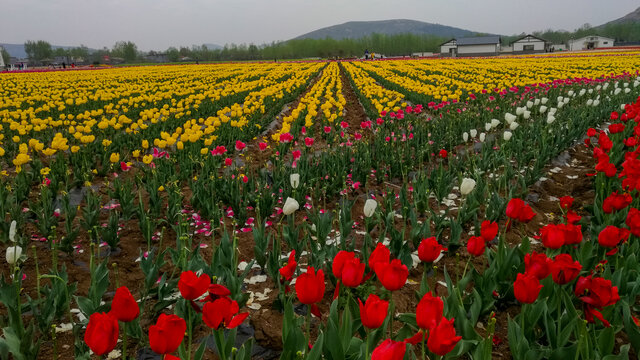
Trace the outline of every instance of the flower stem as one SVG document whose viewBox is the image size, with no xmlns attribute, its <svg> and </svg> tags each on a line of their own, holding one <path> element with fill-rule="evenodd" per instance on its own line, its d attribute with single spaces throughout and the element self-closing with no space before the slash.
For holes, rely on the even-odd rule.
<svg viewBox="0 0 640 360">
<path fill-rule="evenodd" d="M 125 360 L 127 359 L 127 323 L 123 323 L 123 329 L 124 327 L 123 334 L 123 338 L 122 355 L 122 359 Z"/>
</svg>

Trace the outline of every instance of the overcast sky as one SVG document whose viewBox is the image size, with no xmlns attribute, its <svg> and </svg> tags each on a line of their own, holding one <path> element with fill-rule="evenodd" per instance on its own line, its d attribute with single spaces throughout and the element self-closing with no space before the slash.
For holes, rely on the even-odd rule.
<svg viewBox="0 0 640 360">
<path fill-rule="evenodd" d="M 453 26 L 474 31 L 510 35 L 550 28 L 572 30 L 587 22 L 595 26 L 623 16 L 640 6 L 637 0 L 387 0 L 75 0 L 1 0 L 0 5 L 0 43 L 22 43 L 27 40 L 45 40 L 55 45 L 85 45 L 93 48 L 112 47 L 117 40 L 129 40 L 135 42 L 140 50 L 164 50 L 171 46 L 202 44 L 253 43 L 258 44 L 289 39 L 316 29 L 351 21 L 402 19 L 410 19 Z"/>
</svg>

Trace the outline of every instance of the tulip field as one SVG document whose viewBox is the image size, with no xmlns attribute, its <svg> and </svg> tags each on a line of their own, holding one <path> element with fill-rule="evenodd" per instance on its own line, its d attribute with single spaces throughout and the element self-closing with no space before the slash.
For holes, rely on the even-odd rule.
<svg viewBox="0 0 640 360">
<path fill-rule="evenodd" d="M 0 359 L 9 359 L 345 359 L 603 359 L 637 359 L 640 346 L 640 50 L 483 58 L 227 63 L 11 73 L 0 73 L 0 234 L 5 260 L 0 269 Z"/>
</svg>

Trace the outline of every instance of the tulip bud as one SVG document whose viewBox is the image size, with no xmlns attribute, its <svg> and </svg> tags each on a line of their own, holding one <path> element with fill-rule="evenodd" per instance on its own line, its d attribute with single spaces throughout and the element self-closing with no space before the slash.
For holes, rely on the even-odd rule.
<svg viewBox="0 0 640 360">
<path fill-rule="evenodd" d="M 492 128 L 496 128 L 500 123 L 500 121 L 496 119 L 492 119 L 491 122 L 491 124 Z"/>
<path fill-rule="evenodd" d="M 586 89 L 581 89 L 579 93 L 579 96 L 583 96 L 586 92 Z"/>
<path fill-rule="evenodd" d="M 460 191 L 463 196 L 465 196 L 469 194 L 474 189 L 476 185 L 476 181 L 474 179 L 468 178 L 463 178 L 463 179 L 460 186 Z"/>
<path fill-rule="evenodd" d="M 517 117 L 514 115 L 510 113 L 506 113 L 505 116 L 505 121 L 509 124 L 510 124 L 514 121 L 515 121 Z"/>
<path fill-rule="evenodd" d="M 570 100 L 570 98 L 564 98 L 563 101 L 564 104 L 567 104 Z"/>
<path fill-rule="evenodd" d="M 293 189 L 297 189 L 300 183 L 300 174 L 296 173 L 290 175 L 290 182 L 291 186 Z"/>
<path fill-rule="evenodd" d="M 528 120 L 530 118 L 531 112 L 531 111 L 526 110 L 523 114 L 523 118 L 526 120 Z"/>
<path fill-rule="evenodd" d="M 534 104 L 534 106 L 538 106 L 540 103 L 540 99 L 535 99 Z"/>
<path fill-rule="evenodd" d="M 479 137 L 480 142 L 484 142 L 486 137 L 486 134 L 485 133 L 481 133 Z"/>
<path fill-rule="evenodd" d="M 525 109 L 524 107 L 517 107 L 516 110 L 516 115 L 519 116 L 523 114 Z"/>
<path fill-rule="evenodd" d="M 22 249 L 20 246 L 14 245 L 16 246 L 9 247 L 7 248 L 6 253 L 6 260 L 9 265 L 13 265 L 18 261 L 22 254 Z"/>
<path fill-rule="evenodd" d="M 492 127 L 492 124 L 490 123 L 485 123 L 485 131 L 490 131 Z"/>
<path fill-rule="evenodd" d="M 513 134 L 509 131 L 505 131 L 503 135 L 503 139 L 506 141 L 509 141 L 511 139 L 512 135 Z"/>
<path fill-rule="evenodd" d="M 510 129 L 511 130 L 516 130 L 518 128 L 519 124 L 517 122 L 513 122 L 512 124 L 511 122 Z"/>
<path fill-rule="evenodd" d="M 549 114 L 546 121 L 548 125 L 549 124 L 552 124 L 555 120 L 556 119 L 553 115 Z"/>
<path fill-rule="evenodd" d="M 544 97 L 543 97 L 540 102 L 541 102 L 542 105 L 546 104 L 548 102 L 548 98 Z"/>
<path fill-rule="evenodd" d="M 592 106 L 593 102 L 593 100 L 591 99 L 589 99 L 586 104 L 588 105 L 586 106 Z"/>
<path fill-rule="evenodd" d="M 294 213 L 295 211 L 299 209 L 299 203 L 295 199 L 288 197 L 286 200 L 282 210 L 285 215 L 290 215 Z"/>
<path fill-rule="evenodd" d="M 555 115 L 556 111 L 557 113 L 557 108 L 550 108 L 548 113 L 552 115 Z"/>
<path fill-rule="evenodd" d="M 543 105 L 544 106 L 540 106 L 539 111 L 542 114 L 546 112 L 547 111 L 547 107 Z"/>
<path fill-rule="evenodd" d="M 464 132 L 462 136 L 463 137 L 463 141 L 466 142 L 468 141 L 469 135 L 467 132 Z"/>
<path fill-rule="evenodd" d="M 563 101 L 564 98 L 562 96 L 558 96 L 557 98 L 557 102 L 559 103 Z"/>
<path fill-rule="evenodd" d="M 469 131 L 471 137 L 474 138 L 477 136 L 477 130 L 475 129 L 473 129 Z"/>
<path fill-rule="evenodd" d="M 374 213 L 377 207 L 377 203 L 375 200 L 371 199 L 367 199 L 365 202 L 363 211 L 364 215 L 368 218 L 372 216 Z"/>
<path fill-rule="evenodd" d="M 526 108 L 530 108 L 535 105 L 534 104 L 532 101 L 528 101 L 526 105 L 528 107 Z"/>
<path fill-rule="evenodd" d="M 600 101 L 601 100 L 597 99 L 593 101 L 593 106 L 595 107 L 599 106 L 600 102 Z"/>
<path fill-rule="evenodd" d="M 11 242 L 15 242 L 16 228 L 17 223 L 16 222 L 14 219 L 11 223 L 9 231 L 9 239 Z"/>
</svg>

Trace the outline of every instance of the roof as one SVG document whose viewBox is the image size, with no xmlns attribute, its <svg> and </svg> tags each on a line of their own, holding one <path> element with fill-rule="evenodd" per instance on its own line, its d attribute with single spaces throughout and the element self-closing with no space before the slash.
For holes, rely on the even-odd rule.
<svg viewBox="0 0 640 360">
<path fill-rule="evenodd" d="M 457 38 L 457 46 L 474 45 L 497 44 L 501 42 L 500 36 L 485 36 L 483 37 L 477 37 Z"/>
<path fill-rule="evenodd" d="M 603 36 L 596 34 L 591 34 L 593 35 L 588 35 L 580 38 L 574 39 L 569 40 L 569 42 L 576 42 L 587 38 L 596 37 L 600 38 L 614 41 L 615 39 L 609 37 Z"/>
<path fill-rule="evenodd" d="M 511 45 L 515 43 L 528 37 L 529 37 L 542 41 L 546 43 L 550 42 L 546 40 L 536 36 L 529 34 L 524 36 L 523 36 L 511 42 L 509 45 Z"/>
<path fill-rule="evenodd" d="M 441 44 L 438 46 L 442 46 L 447 44 L 451 42 L 454 42 L 455 44 L 456 39 L 454 38 L 452 38 Z"/>
</svg>

